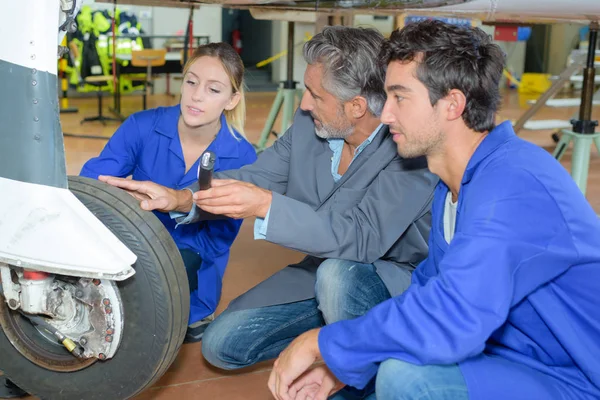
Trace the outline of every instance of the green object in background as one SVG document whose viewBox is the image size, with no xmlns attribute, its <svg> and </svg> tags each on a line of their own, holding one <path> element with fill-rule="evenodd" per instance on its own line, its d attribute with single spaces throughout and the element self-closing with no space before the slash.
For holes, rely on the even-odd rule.
<svg viewBox="0 0 600 400">
<path fill-rule="evenodd" d="M 553 155 L 559 162 L 572 141 L 574 142 L 572 161 L 571 175 L 584 195 L 586 193 L 590 158 L 592 147 L 592 143 L 594 143 L 599 154 L 600 154 L 600 133 L 588 134 L 582 134 L 576 133 L 570 130 L 562 130 L 562 136 L 554 151 Z"/>
<path fill-rule="evenodd" d="M 113 93 L 114 89 L 111 81 L 99 88 L 85 83 L 81 68 L 83 64 L 84 50 L 84 41 L 89 40 L 92 34 L 96 39 L 95 47 L 103 75 L 111 74 L 112 68 L 112 17 L 109 10 L 94 10 L 89 6 L 83 6 L 76 18 L 78 30 L 75 34 L 69 34 L 69 44 L 77 46 L 78 56 L 74 58 L 75 65 L 67 72 L 70 85 L 75 87 L 78 92 L 94 92 L 98 90 Z M 141 37 L 118 37 L 124 33 L 128 35 L 143 33 L 141 25 L 134 15 L 122 12 L 117 8 L 115 22 L 117 39 L 115 44 L 116 54 L 131 54 L 132 50 L 143 49 L 145 44 Z M 143 82 L 145 78 L 145 73 L 139 74 L 121 74 L 120 79 L 120 93 L 125 94 L 144 89 Z M 127 66 L 130 62 L 116 60 L 122 66 Z"/>
</svg>

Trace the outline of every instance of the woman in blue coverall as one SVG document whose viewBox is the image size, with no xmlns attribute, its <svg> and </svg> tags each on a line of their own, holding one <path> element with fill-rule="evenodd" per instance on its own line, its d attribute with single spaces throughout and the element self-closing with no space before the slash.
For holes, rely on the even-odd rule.
<svg viewBox="0 0 600 400">
<path fill-rule="evenodd" d="M 180 104 L 172 107 L 160 107 L 136 113 L 127 118 L 114 134 L 98 157 L 90 159 L 83 167 L 80 175 L 96 179 L 101 175 L 124 177 L 132 176 L 133 180 L 152 181 L 174 189 L 183 189 L 197 180 L 199 156 L 208 149 L 217 155 L 214 171 L 237 169 L 256 160 L 254 147 L 242 136 L 245 117 L 245 102 L 243 88 L 244 67 L 240 57 L 231 46 L 225 43 L 211 43 L 196 49 L 184 67 Z M 169 231 L 181 253 L 188 275 L 191 294 L 189 324 L 185 342 L 199 341 L 206 327 L 212 320 L 221 295 L 222 280 L 229 256 L 230 247 L 239 231 L 242 220 L 226 219 L 205 221 L 194 224 L 176 226 L 176 221 L 167 213 L 154 211 L 157 216 Z"/>
</svg>

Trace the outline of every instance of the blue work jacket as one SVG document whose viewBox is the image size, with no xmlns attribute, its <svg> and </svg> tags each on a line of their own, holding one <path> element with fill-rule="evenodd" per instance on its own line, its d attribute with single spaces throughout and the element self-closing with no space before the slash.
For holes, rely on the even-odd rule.
<svg viewBox="0 0 600 400">
<path fill-rule="evenodd" d="M 161 107 L 136 113 L 127 118 L 114 134 L 98 157 L 90 159 L 84 166 L 80 175 L 96 179 L 100 175 L 123 177 L 131 175 L 134 180 L 154 182 L 173 189 L 184 189 L 197 180 L 198 159 L 186 173 L 183 153 L 178 131 L 178 120 L 180 113 L 180 105 L 170 107 Z M 155 215 L 159 218 L 171 235 L 179 249 L 188 249 L 197 253 L 202 259 L 202 264 L 198 273 L 198 289 L 191 294 L 190 313 L 189 323 L 193 323 L 211 314 L 216 308 L 220 299 L 223 277 L 228 260 L 230 247 L 239 232 L 242 220 L 229 219 L 206 221 L 192 224 L 176 226 L 176 221 L 166 213 L 155 211 Z M 237 169 L 256 160 L 256 153 L 252 145 L 238 134 L 238 138 L 232 137 L 223 114 L 221 120 L 221 128 L 216 137 L 207 149 L 213 151 L 216 155 L 215 171 Z"/>
<path fill-rule="evenodd" d="M 594 211 L 568 173 L 547 151 L 516 136 L 509 121 L 498 126 L 484 139 L 468 163 L 459 190 L 455 234 L 449 245 L 444 238 L 443 215 L 448 187 L 440 181 L 434 195 L 428 257 L 415 269 L 411 286 L 401 295 L 378 305 L 362 317 L 325 326 L 319 334 L 319 347 L 329 368 L 345 383 L 362 388 L 376 375 L 380 363 L 390 358 L 417 364 L 458 364 L 465 379 L 470 399 L 600 399 L 600 222 Z"/>
</svg>

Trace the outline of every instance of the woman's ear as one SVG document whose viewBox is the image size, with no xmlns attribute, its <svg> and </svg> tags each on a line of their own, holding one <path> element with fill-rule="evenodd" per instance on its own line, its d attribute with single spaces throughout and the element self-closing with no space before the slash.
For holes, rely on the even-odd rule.
<svg viewBox="0 0 600 400">
<path fill-rule="evenodd" d="M 236 92 L 231 96 L 230 101 L 225 107 L 225 110 L 230 111 L 234 109 L 237 105 L 239 102 L 241 98 L 241 96 L 240 92 Z"/>
</svg>

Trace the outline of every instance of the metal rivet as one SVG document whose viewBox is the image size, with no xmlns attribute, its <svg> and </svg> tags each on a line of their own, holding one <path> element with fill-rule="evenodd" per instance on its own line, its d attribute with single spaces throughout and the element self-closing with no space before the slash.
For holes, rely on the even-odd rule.
<svg viewBox="0 0 600 400">
<path fill-rule="evenodd" d="M 87 343 L 87 339 L 84 337 L 82 337 L 80 341 L 80 342 L 81 345 L 85 345 Z"/>
<path fill-rule="evenodd" d="M 33 80 L 32 83 L 33 86 L 36 86 L 37 85 L 37 81 Z"/>
<path fill-rule="evenodd" d="M 34 138 L 36 141 L 40 141 L 41 137 L 39 135 L 35 135 Z"/>
<path fill-rule="evenodd" d="M 38 117 L 34 117 L 34 121 L 37 122 L 39 121 L 39 118 Z"/>
<path fill-rule="evenodd" d="M 32 45 L 34 45 L 34 41 L 30 41 L 30 45 L 34 46 Z"/>
<path fill-rule="evenodd" d="M 33 54 L 30 56 L 31 60 L 35 60 L 36 57 L 35 54 Z"/>
<path fill-rule="evenodd" d="M 113 338 L 112 335 L 106 335 L 105 340 L 107 342 L 112 342 Z"/>
<path fill-rule="evenodd" d="M 98 355 L 98 358 L 101 360 L 105 360 L 106 358 L 105 354 L 101 353 Z"/>
<path fill-rule="evenodd" d="M 38 71 L 34 68 L 32 71 L 32 74 L 36 74 L 37 72 Z"/>
<path fill-rule="evenodd" d="M 38 100 L 37 99 L 33 99 L 33 103 L 36 104 L 38 104 Z"/>
</svg>

